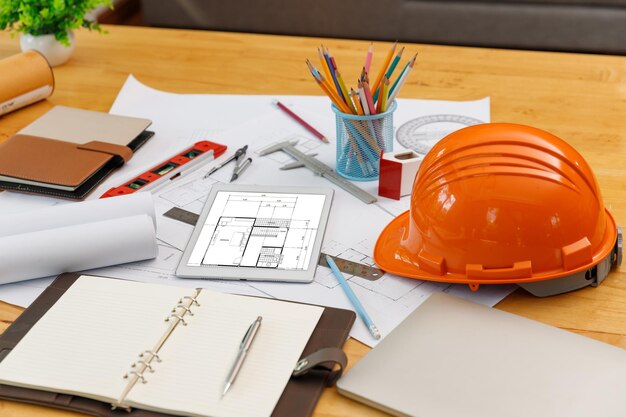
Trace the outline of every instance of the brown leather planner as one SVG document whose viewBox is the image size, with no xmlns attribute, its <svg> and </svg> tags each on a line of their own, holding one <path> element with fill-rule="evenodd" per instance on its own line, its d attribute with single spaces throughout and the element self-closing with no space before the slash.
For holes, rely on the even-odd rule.
<svg viewBox="0 0 626 417">
<path fill-rule="evenodd" d="M 0 145 L 0 180 L 19 180 L 23 183 L 50 187 L 70 191 L 74 190 L 105 165 L 107 161 L 114 156 L 118 156 L 126 162 L 132 155 L 131 149 L 126 146 L 96 141 L 83 144 L 79 144 L 29 135 L 17 134 Z"/>
<path fill-rule="evenodd" d="M 0 189 L 45 195 L 70 199 L 82 199 L 110 174 L 129 160 L 135 151 L 145 143 L 155 133 L 145 130 L 152 123 L 146 119 L 136 118 L 61 106 L 55 107 L 0 145 Z"/>
<path fill-rule="evenodd" d="M 166 417 L 170 415 L 139 409 L 133 409 L 129 412 L 118 410 L 111 410 L 111 404 L 77 396 L 5 385 L 0 385 L 0 398 L 4 399 L 30 403 L 79 412 L 100 417 L 113 417 L 123 415 L 134 417 Z M 306 417 L 311 415 L 322 391 L 334 374 L 331 370 L 320 368 L 303 376 L 291 378 L 273 412 L 272 417 Z M 33 326 L 77 280 L 80 274 L 68 273 L 59 276 L 18 318 L 0 337 L 0 362 L 4 359 Z M 326 307 L 303 352 L 302 357 L 325 348 L 340 348 L 348 337 L 350 329 L 355 319 L 355 315 L 352 311 Z"/>
</svg>

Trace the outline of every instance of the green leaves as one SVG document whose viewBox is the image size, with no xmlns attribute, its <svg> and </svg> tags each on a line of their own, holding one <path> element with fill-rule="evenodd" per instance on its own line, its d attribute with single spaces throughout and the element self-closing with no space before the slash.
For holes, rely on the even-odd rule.
<svg viewBox="0 0 626 417">
<path fill-rule="evenodd" d="M 85 14 L 98 6 L 103 5 L 112 8 L 111 0 L 0 0 L 0 30 L 8 30 L 14 33 L 21 32 L 35 35 L 54 34 L 56 39 L 64 45 L 69 46 L 68 30 L 84 27 L 90 30 L 103 31 L 98 24 L 85 18 Z"/>
</svg>

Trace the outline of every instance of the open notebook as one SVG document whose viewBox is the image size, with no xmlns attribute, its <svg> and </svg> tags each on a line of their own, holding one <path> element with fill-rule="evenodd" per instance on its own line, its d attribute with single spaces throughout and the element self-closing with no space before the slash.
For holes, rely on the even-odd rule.
<svg viewBox="0 0 626 417">
<path fill-rule="evenodd" d="M 0 382 L 10 385 L 81 396 L 111 403 L 119 407 L 132 407 L 171 414 L 200 416 L 269 416 L 281 395 L 302 352 L 324 309 L 320 307 L 192 289 L 133 282 L 82 275 L 28 332 L 0 364 Z M 224 383 L 246 329 L 260 314 L 263 318 L 262 325 L 237 380 L 225 397 L 221 398 Z"/>
</svg>

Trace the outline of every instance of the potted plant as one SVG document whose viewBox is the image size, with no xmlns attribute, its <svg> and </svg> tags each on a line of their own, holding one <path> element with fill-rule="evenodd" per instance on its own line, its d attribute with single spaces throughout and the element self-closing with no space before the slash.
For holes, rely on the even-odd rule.
<svg viewBox="0 0 626 417">
<path fill-rule="evenodd" d="M 88 19 L 86 14 L 98 6 L 103 5 L 112 8 L 111 0 L 0 0 L 0 30 L 8 29 L 13 34 L 20 32 L 20 46 L 23 51 L 31 49 L 37 50 L 44 55 L 52 66 L 61 65 L 69 59 L 74 49 L 74 38 L 73 29 L 84 27 L 90 30 L 102 31 L 98 24 Z"/>
</svg>

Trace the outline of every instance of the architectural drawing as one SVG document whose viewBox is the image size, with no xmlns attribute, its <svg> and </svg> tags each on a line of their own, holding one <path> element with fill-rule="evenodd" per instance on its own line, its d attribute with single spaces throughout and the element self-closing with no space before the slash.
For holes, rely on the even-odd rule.
<svg viewBox="0 0 626 417">
<path fill-rule="evenodd" d="M 324 201 L 324 195 L 311 195 L 240 192 L 219 192 L 216 197 L 194 250 L 189 260 L 189 265 L 199 265 L 282 269 L 289 270 L 303 270 L 307 268 L 318 227 L 319 218 Z"/>
</svg>

